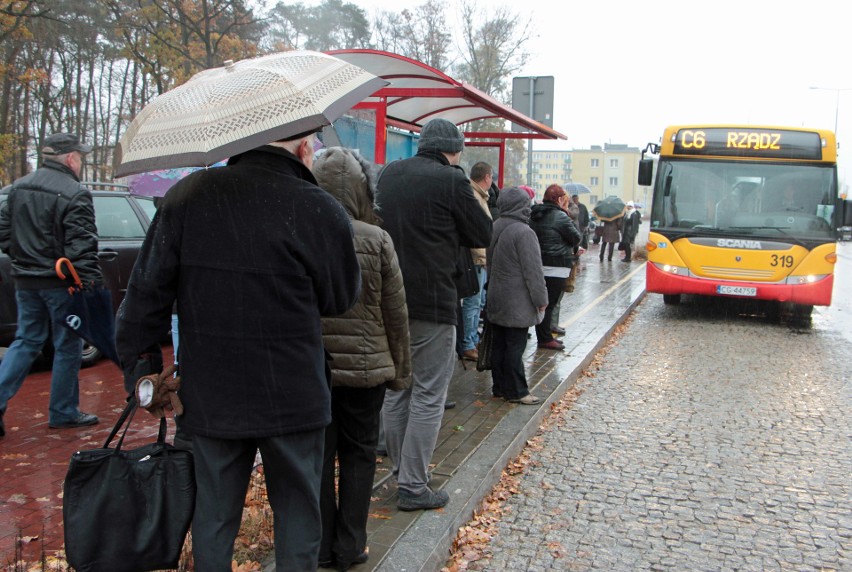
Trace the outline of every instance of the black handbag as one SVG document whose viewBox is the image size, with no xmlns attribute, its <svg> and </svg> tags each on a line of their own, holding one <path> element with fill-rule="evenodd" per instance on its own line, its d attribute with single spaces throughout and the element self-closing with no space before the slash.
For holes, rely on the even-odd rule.
<svg viewBox="0 0 852 572">
<path fill-rule="evenodd" d="M 493 330 L 493 327 L 487 319 L 484 320 L 483 330 L 480 338 L 480 342 L 478 348 L 478 356 L 476 366 L 477 371 L 484 371 L 492 369 Z"/>
<path fill-rule="evenodd" d="M 165 443 L 166 419 L 161 419 L 157 441 L 136 449 L 123 450 L 122 445 L 136 409 L 136 401 L 132 397 L 104 444 L 103 448 L 76 452 L 72 455 L 63 488 L 63 518 L 67 561 L 77 572 L 137 572 L 177 568 L 181 552 L 193 515 L 196 491 L 192 453 Z M 126 425 L 114 449 L 108 447 L 126 421 Z"/>
</svg>

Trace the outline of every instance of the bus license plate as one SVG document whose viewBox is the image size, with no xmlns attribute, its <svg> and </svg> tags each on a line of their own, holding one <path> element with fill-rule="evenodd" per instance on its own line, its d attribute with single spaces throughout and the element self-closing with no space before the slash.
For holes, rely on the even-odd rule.
<svg viewBox="0 0 852 572">
<path fill-rule="evenodd" d="M 717 285 L 717 294 L 723 295 L 746 296 L 757 296 L 757 288 L 755 287 L 727 286 L 723 285 Z"/>
</svg>

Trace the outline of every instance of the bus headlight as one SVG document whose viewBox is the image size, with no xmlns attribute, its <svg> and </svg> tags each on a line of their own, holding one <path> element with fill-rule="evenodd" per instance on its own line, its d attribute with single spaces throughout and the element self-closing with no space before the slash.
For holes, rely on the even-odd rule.
<svg viewBox="0 0 852 572">
<path fill-rule="evenodd" d="M 684 276 L 688 275 L 688 269 L 684 267 L 666 264 L 654 263 L 657 268 L 662 271 L 666 273 L 680 275 Z"/>
<path fill-rule="evenodd" d="M 810 284 L 817 282 L 827 277 L 827 275 L 802 275 L 800 276 L 789 276 L 786 280 L 787 284 L 797 285 Z"/>
</svg>

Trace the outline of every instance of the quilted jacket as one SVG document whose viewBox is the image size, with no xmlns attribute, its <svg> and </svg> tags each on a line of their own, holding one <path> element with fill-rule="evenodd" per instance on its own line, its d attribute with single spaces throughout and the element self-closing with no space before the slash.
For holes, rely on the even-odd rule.
<svg viewBox="0 0 852 572">
<path fill-rule="evenodd" d="M 361 270 L 362 285 L 359 300 L 350 310 L 340 316 L 322 318 L 323 339 L 326 349 L 331 354 L 332 385 L 367 388 L 387 383 L 389 389 L 400 390 L 410 386 L 411 363 L 407 305 L 402 276 L 392 241 L 388 233 L 379 227 L 373 204 L 374 195 L 369 163 L 359 160 L 353 152 L 339 147 L 331 147 L 314 163 L 314 173 L 320 186 L 339 201 L 351 218 L 354 235 L 354 246 Z"/>
</svg>

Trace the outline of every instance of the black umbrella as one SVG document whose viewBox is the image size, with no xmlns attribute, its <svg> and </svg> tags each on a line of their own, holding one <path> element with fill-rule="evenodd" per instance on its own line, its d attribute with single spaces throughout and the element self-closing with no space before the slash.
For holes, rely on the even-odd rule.
<svg viewBox="0 0 852 572">
<path fill-rule="evenodd" d="M 615 196 L 611 196 L 603 199 L 596 204 L 593 208 L 594 213 L 598 216 L 598 218 L 605 221 L 619 218 L 624 215 L 625 204 L 623 200 Z"/>
<path fill-rule="evenodd" d="M 115 343 L 115 329 L 113 308 L 110 291 L 105 287 L 92 284 L 84 285 L 81 281 L 69 258 L 61 258 L 56 261 L 55 269 L 58 276 L 63 279 L 67 279 L 62 269 L 63 264 L 67 266 L 74 284 L 68 287 L 70 300 L 64 314 L 64 319 L 59 323 L 73 331 L 77 335 L 99 350 L 108 358 L 120 366 L 120 362 Z"/>
</svg>

